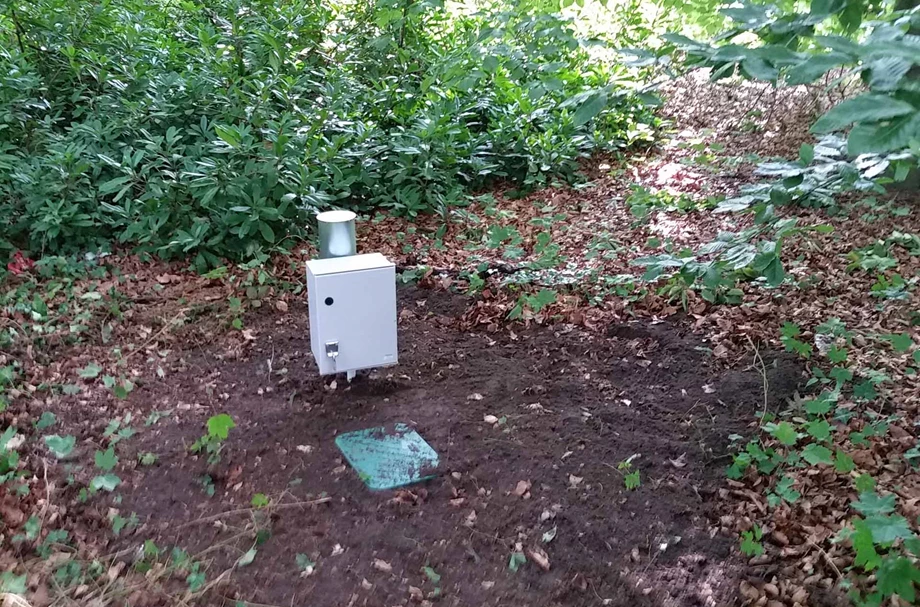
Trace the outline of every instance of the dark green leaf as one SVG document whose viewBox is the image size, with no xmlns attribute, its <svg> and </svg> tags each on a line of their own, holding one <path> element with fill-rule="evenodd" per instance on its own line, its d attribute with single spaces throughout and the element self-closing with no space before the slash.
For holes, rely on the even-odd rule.
<svg viewBox="0 0 920 607">
<path fill-rule="evenodd" d="M 789 85 L 796 85 L 809 84 L 821 77 L 827 72 L 832 69 L 852 60 L 847 55 L 835 52 L 825 54 L 813 55 L 791 68 L 786 73 L 786 83 Z"/>
<path fill-rule="evenodd" d="M 262 236 L 266 242 L 273 243 L 275 242 L 275 235 L 273 230 L 269 224 L 265 222 L 259 222 L 259 229 Z"/>
<path fill-rule="evenodd" d="M 868 93 L 842 102 L 823 115 L 811 128 L 813 132 L 822 133 L 839 130 L 856 122 L 871 122 L 906 116 L 912 114 L 916 111 L 912 105 L 889 96 Z"/>
<path fill-rule="evenodd" d="M 854 564 L 859 567 L 861 567 L 866 571 L 870 571 L 876 568 L 880 563 L 880 558 L 876 551 L 871 531 L 865 521 L 857 518 L 853 522 L 855 532 L 851 537 L 853 548 L 856 553 Z"/>
<path fill-rule="evenodd" d="M 600 113 L 607 106 L 607 93 L 602 91 L 588 97 L 577 109 L 573 117 L 573 124 L 577 127 L 586 123 Z"/>
<path fill-rule="evenodd" d="M 811 164 L 814 160 L 814 146 L 804 143 L 800 147 L 799 154 L 799 158 L 803 165 L 807 166 Z"/>
<path fill-rule="evenodd" d="M 909 350 L 913 343 L 911 336 L 906 333 L 901 333 L 899 334 L 892 334 L 880 336 L 885 340 L 890 342 L 896 352 L 905 352 Z"/>
<path fill-rule="evenodd" d="M 858 399 L 865 400 L 872 400 L 876 398 L 877 394 L 874 383 L 869 380 L 867 380 L 853 386 L 853 396 Z"/>
<path fill-rule="evenodd" d="M 902 601 L 913 605 L 916 597 L 915 583 L 920 583 L 920 570 L 913 561 L 905 557 L 888 554 L 883 558 L 877 572 L 878 590 L 885 596 L 897 595 Z"/>
<path fill-rule="evenodd" d="M 852 156 L 870 153 L 882 153 L 896 151 L 908 146 L 911 141 L 920 137 L 920 111 L 896 118 L 881 124 L 859 124 L 852 129 L 847 140 L 847 151 Z"/>
</svg>

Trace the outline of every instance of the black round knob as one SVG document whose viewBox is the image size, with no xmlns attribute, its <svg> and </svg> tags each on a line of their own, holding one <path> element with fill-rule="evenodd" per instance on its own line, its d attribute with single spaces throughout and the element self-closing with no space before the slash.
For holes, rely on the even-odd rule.
<svg viewBox="0 0 920 607">
<path fill-rule="evenodd" d="M 328 306 L 329 306 L 333 305 L 334 301 L 332 297 L 326 297 L 324 301 L 324 303 Z"/>
</svg>

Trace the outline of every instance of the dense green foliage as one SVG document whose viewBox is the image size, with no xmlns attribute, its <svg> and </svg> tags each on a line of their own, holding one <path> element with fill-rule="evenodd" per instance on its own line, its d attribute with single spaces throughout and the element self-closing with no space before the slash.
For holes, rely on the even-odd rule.
<svg viewBox="0 0 920 607">
<path fill-rule="evenodd" d="M 438 1 L 385 0 L 341 6 L 319 0 L 176 2 L 129 0 L 42 0 L 6 6 L 0 20 L 0 207 L 5 218 L 0 247 L 48 252 L 100 247 L 113 239 L 165 257 L 193 253 L 200 269 L 216 264 L 219 257 L 248 258 L 299 235 L 314 210 L 334 206 L 362 210 L 381 207 L 412 216 L 463 203 L 466 193 L 501 178 L 531 189 L 555 178 L 575 180 L 578 158 L 598 149 L 617 148 L 649 134 L 650 114 L 616 82 L 623 75 L 591 60 L 565 21 L 547 14 L 493 8 L 471 15 L 450 14 Z"/>
</svg>

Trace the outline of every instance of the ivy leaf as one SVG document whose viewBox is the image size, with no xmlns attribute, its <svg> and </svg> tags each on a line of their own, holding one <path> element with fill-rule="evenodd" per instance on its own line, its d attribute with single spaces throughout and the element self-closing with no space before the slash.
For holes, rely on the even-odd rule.
<svg viewBox="0 0 920 607">
<path fill-rule="evenodd" d="M 78 370 L 78 374 L 81 378 L 88 379 L 92 379 L 98 377 L 102 370 L 101 366 L 94 362 L 91 362 L 83 368 Z"/>
<path fill-rule="evenodd" d="M 118 458 L 115 454 L 113 446 L 104 451 L 95 451 L 95 466 L 102 470 L 108 472 L 114 469 L 118 462 Z"/>
<path fill-rule="evenodd" d="M 876 568 L 880 563 L 880 558 L 877 552 L 876 552 L 872 534 L 869 528 L 863 520 L 858 518 L 853 521 L 855 531 L 851 537 L 851 541 L 856 555 L 854 562 L 855 565 L 861 567 L 866 571 L 870 571 Z"/>
<path fill-rule="evenodd" d="M 841 347 L 839 348 L 835 345 L 827 351 L 827 355 L 829 359 L 832 363 L 837 364 L 843 363 L 847 360 L 848 354 L 848 349 L 845 347 Z"/>
<path fill-rule="evenodd" d="M 814 443 L 811 443 L 802 450 L 802 456 L 810 465 L 825 464 L 833 464 L 832 453 L 828 448 Z"/>
<path fill-rule="evenodd" d="M 101 489 L 109 492 L 114 491 L 116 487 L 120 484 L 121 480 L 117 475 L 111 474 L 107 474 L 103 475 L 99 475 L 93 478 L 90 484 L 90 490 L 95 492 Z"/>
<path fill-rule="evenodd" d="M 792 338 L 796 337 L 801 334 L 801 330 L 797 324 L 786 321 L 788 322 L 784 322 L 781 328 L 781 333 L 782 337 L 788 337 Z"/>
<path fill-rule="evenodd" d="M 42 430 L 51 426 L 56 423 L 56 417 L 54 413 L 45 410 L 42 414 L 39 420 L 35 424 L 36 430 Z"/>
<path fill-rule="evenodd" d="M 854 486 L 858 492 L 863 493 L 875 490 L 875 480 L 868 474 L 860 474 L 854 481 Z"/>
<path fill-rule="evenodd" d="M 257 508 L 263 508 L 269 505 L 269 500 L 265 494 L 261 493 L 256 493 L 258 494 L 253 495 L 251 502 L 252 507 Z"/>
<path fill-rule="evenodd" d="M 898 539 L 906 539 L 914 536 L 905 518 L 899 515 L 873 515 L 866 517 L 865 522 L 872 534 L 873 539 L 876 544 L 890 544 L 894 542 Z"/>
<path fill-rule="evenodd" d="M 920 582 L 920 571 L 911 560 L 905 557 L 888 555 L 882 561 L 877 573 L 878 589 L 884 596 L 898 595 L 902 602 L 913 604 L 916 597 L 914 584 Z"/>
<path fill-rule="evenodd" d="M 829 376 L 837 381 L 838 384 L 843 384 L 853 379 L 853 373 L 850 369 L 843 367 L 835 367 L 830 370 Z"/>
<path fill-rule="evenodd" d="M 911 347 L 913 342 L 909 334 L 905 333 L 901 333 L 899 334 L 892 334 L 880 336 L 885 340 L 890 342 L 896 352 L 907 352 Z"/>
<path fill-rule="evenodd" d="M 885 514 L 892 513 L 895 509 L 895 495 L 879 496 L 875 491 L 860 494 L 858 501 L 852 503 L 852 507 L 861 513 L 865 516 Z"/>
<path fill-rule="evenodd" d="M 66 436 L 52 435 L 46 435 L 44 440 L 48 448 L 57 459 L 64 459 L 72 454 L 76 441 L 75 437 L 71 435 Z"/>
<path fill-rule="evenodd" d="M 23 574 L 19 576 L 13 574 L 12 571 L 5 571 L 0 577 L 0 593 L 7 593 L 15 595 L 23 595 L 26 593 L 27 583 L 27 574 Z"/>
<path fill-rule="evenodd" d="M 870 380 L 867 380 L 853 386 L 853 396 L 858 399 L 865 400 L 872 400 L 876 398 L 877 394 L 874 383 Z"/>
<path fill-rule="evenodd" d="M 228 436 L 230 428 L 231 429 L 237 426 L 231 416 L 227 414 L 219 414 L 208 419 L 207 426 L 208 434 L 221 440 L 225 440 Z"/>
<path fill-rule="evenodd" d="M 816 398 L 805 403 L 805 408 L 806 412 L 812 415 L 825 415 L 830 412 L 832 405 L 832 401 L 823 394 Z"/>
<path fill-rule="evenodd" d="M 847 474 L 855 469 L 855 463 L 851 456 L 842 451 L 838 450 L 835 455 L 835 470 L 841 474 Z"/>
<path fill-rule="evenodd" d="M 823 419 L 815 421 L 809 423 L 807 429 L 808 434 L 817 440 L 824 441 L 830 437 L 831 427 L 829 423 L 826 420 Z"/>
</svg>

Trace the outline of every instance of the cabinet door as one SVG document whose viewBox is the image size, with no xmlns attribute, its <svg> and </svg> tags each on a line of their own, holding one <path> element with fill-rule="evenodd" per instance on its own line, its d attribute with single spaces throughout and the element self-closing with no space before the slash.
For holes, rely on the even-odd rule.
<svg viewBox="0 0 920 607">
<path fill-rule="evenodd" d="M 326 275 L 316 277 L 317 299 L 317 319 L 322 349 L 330 342 L 337 342 L 339 351 L 333 369 L 324 364 L 322 372 L 338 372 L 393 364 L 397 361 L 395 279 L 395 267 L 374 269 Z"/>
</svg>

